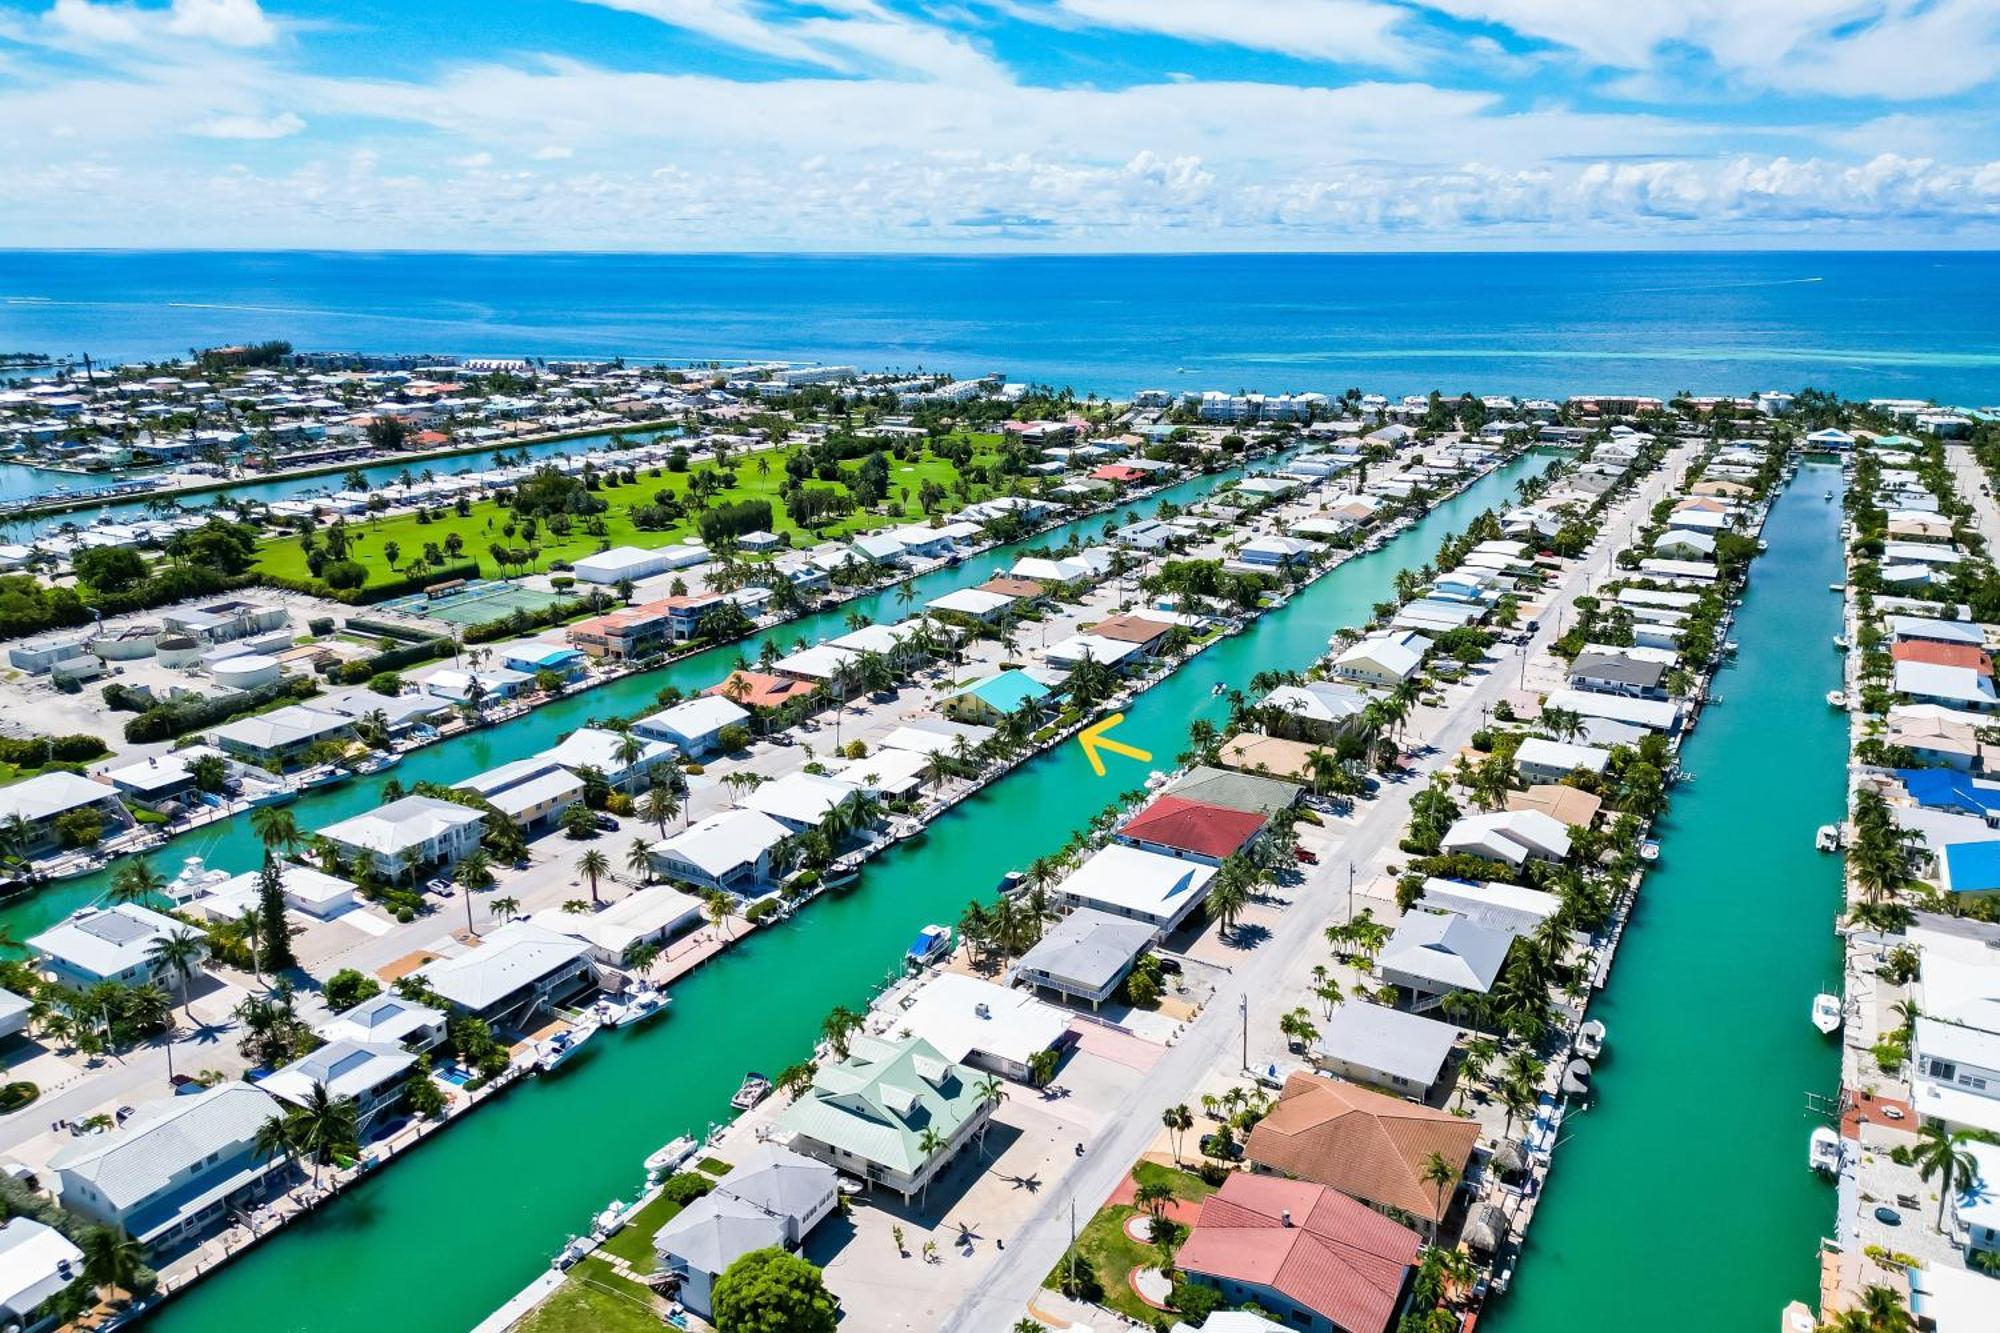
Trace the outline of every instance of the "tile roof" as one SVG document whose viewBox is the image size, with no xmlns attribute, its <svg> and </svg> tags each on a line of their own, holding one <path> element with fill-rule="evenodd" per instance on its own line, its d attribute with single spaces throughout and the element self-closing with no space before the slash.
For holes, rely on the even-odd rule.
<svg viewBox="0 0 2000 1333">
<path fill-rule="evenodd" d="M 1198 1219 L 1176 1259 L 1188 1271 L 1273 1289 L 1299 1306 L 1319 1314 L 1350 1333 L 1383 1333 L 1394 1320 L 1408 1273 L 1423 1245 L 1416 1232 L 1331 1189 L 1307 1182 L 1238 1173 L 1230 1176 L 1219 1191 L 1204 1202 Z"/>
<path fill-rule="evenodd" d="M 1477 1123 L 1353 1085 L 1306 1074 L 1294 1074 L 1286 1083 L 1274 1108 L 1252 1131 L 1245 1145 L 1248 1159 L 1279 1172 L 1329 1186 L 1364 1202 L 1395 1207 L 1434 1223 L 1440 1214 L 1435 1188 L 1421 1178 L 1425 1160 L 1434 1151 L 1462 1173 L 1470 1159 L 1479 1133 Z"/>
</svg>

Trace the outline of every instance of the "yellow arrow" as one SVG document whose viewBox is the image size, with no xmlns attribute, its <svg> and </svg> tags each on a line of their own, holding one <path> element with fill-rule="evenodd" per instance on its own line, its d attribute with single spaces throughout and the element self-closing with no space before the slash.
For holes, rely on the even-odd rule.
<svg viewBox="0 0 2000 1333">
<path fill-rule="evenodd" d="M 1099 752 L 1104 749 L 1141 762 L 1151 761 L 1151 752 L 1108 738 L 1106 733 L 1123 722 L 1124 713 L 1115 713 L 1089 726 L 1078 735 L 1079 742 L 1096 775 L 1101 777 L 1106 775 L 1106 768 Z"/>
</svg>

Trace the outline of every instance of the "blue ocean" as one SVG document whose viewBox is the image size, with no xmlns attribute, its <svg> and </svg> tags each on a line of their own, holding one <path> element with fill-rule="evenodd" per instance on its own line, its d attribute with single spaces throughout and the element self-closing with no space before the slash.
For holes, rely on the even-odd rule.
<svg viewBox="0 0 2000 1333">
<path fill-rule="evenodd" d="M 548 255 L 11 251 L 0 254 L 0 349 L 121 360 L 183 356 L 190 347 L 277 337 L 310 349 L 727 360 L 776 358 L 1007 376 L 1118 396 L 1142 387 L 1403 392 L 1738 392 L 1812 385 L 1855 396 L 1913 396 L 1972 406 L 2000 402 L 2000 253 L 1678 253 L 976 257 Z"/>
</svg>

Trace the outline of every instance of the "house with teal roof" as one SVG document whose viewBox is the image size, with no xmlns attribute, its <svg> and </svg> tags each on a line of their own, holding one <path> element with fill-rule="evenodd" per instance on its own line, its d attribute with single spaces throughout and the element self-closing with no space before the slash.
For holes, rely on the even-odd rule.
<svg viewBox="0 0 2000 1333">
<path fill-rule="evenodd" d="M 1039 706 L 1050 693 L 1050 689 L 1017 667 L 984 679 L 942 699 L 938 706 L 943 715 L 956 721 L 989 726 L 1026 705 Z"/>
<path fill-rule="evenodd" d="M 994 1106 L 978 1091 L 981 1079 L 974 1070 L 948 1060 L 935 1046 L 917 1036 L 895 1041 L 859 1034 L 851 1037 L 848 1055 L 821 1065 L 810 1088 L 778 1117 L 779 1127 L 792 1133 L 791 1150 L 831 1165 L 838 1170 L 899 1192 L 906 1202 L 921 1192 L 986 1124 Z"/>
</svg>

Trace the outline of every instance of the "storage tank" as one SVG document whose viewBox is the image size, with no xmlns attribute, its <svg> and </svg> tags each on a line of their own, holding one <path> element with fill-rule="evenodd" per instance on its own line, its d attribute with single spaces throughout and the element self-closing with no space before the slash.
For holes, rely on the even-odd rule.
<svg viewBox="0 0 2000 1333">
<path fill-rule="evenodd" d="M 165 636 L 157 641 L 157 657 L 161 666 L 171 669 L 184 669 L 196 666 L 200 661 L 203 649 L 201 644 L 194 639 L 183 636 Z"/>
<path fill-rule="evenodd" d="M 248 690 L 277 681 L 281 677 L 282 667 L 276 658 L 261 654 L 249 653 L 230 657 L 210 665 L 209 674 L 217 684 L 240 690 Z"/>
</svg>

